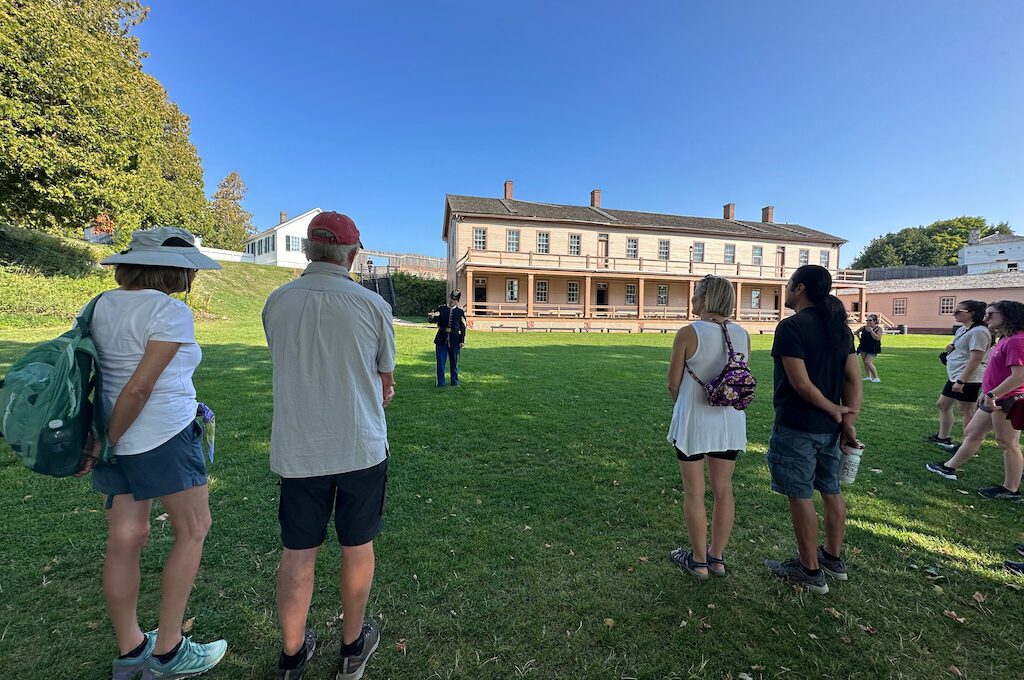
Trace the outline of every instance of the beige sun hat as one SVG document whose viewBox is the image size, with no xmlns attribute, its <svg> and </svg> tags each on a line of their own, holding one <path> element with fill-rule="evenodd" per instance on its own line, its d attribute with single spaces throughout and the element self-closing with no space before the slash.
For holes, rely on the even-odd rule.
<svg viewBox="0 0 1024 680">
<path fill-rule="evenodd" d="M 211 258 L 201 253 L 195 245 L 195 240 L 192 234 L 183 229 L 175 227 L 156 227 L 147 229 L 133 231 L 128 249 L 104 259 L 100 264 L 129 264 L 194 269 L 217 270 L 222 269 L 221 265 Z"/>
</svg>

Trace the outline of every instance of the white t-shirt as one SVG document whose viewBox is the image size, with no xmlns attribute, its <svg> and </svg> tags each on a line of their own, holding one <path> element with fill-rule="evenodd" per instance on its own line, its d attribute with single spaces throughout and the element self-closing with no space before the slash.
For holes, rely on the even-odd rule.
<svg viewBox="0 0 1024 680">
<path fill-rule="evenodd" d="M 339 474 L 372 467 L 386 459 L 388 444 L 380 373 L 392 373 L 395 366 L 395 345 L 391 309 L 381 296 L 352 281 L 344 267 L 324 262 L 309 263 L 303 275 L 272 292 L 267 301 L 262 317 L 273 365 L 273 416 L 270 457 L 271 470 L 284 478 L 301 478 Z"/>
<path fill-rule="evenodd" d="M 978 324 L 968 329 L 964 326 L 960 327 L 956 332 L 953 343 L 955 349 L 948 354 L 946 366 L 948 379 L 952 381 L 961 380 L 965 383 L 981 383 L 989 356 L 992 342 L 990 330 L 983 324 Z M 961 375 L 970 358 L 972 350 L 979 350 L 983 352 L 983 358 L 976 370 L 971 375 L 965 376 Z"/>
<path fill-rule="evenodd" d="M 115 455 L 134 455 L 149 451 L 168 441 L 195 419 L 197 407 L 196 394 L 191 377 L 201 360 L 201 351 L 196 341 L 192 312 L 184 303 L 159 291 L 146 289 L 137 291 L 114 290 L 104 293 L 97 303 L 92 320 L 91 333 L 98 351 L 105 414 L 109 418 L 118 397 L 138 366 L 149 340 L 183 343 L 156 382 L 151 395 L 139 415 L 119 440 L 114 450 Z"/>
</svg>

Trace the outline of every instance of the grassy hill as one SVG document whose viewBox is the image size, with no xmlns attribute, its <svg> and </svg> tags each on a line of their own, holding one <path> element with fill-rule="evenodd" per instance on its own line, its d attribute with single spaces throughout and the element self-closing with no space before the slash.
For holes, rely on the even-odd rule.
<svg viewBox="0 0 1024 680">
<path fill-rule="evenodd" d="M 98 265 L 98 261 L 110 253 L 110 249 L 10 227 L 0 227 L 0 329 L 68 326 L 80 307 L 98 293 L 116 287 L 112 268 Z M 223 262 L 224 270 L 200 272 L 189 300 L 201 320 L 232 320 L 257 316 L 267 296 L 271 291 L 294 277 L 296 272 L 278 267 Z"/>
</svg>

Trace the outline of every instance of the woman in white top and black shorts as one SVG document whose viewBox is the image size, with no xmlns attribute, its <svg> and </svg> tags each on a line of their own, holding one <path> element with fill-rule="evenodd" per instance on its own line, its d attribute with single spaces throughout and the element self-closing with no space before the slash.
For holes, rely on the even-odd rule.
<svg viewBox="0 0 1024 680">
<path fill-rule="evenodd" d="M 109 464 L 97 462 L 98 443 L 88 448 L 80 475 L 92 471 L 92 486 L 106 498 L 108 533 L 102 586 L 121 654 L 113 661 L 113 680 L 124 680 L 142 673 L 145 678 L 182 678 L 205 672 L 222 660 L 228 644 L 222 640 L 202 645 L 182 636 L 182 624 L 211 521 L 201 427 L 197 422 L 198 401 L 191 377 L 201 360 L 191 308 L 170 294 L 189 291 L 198 269 L 221 269 L 219 264 L 199 252 L 190 233 L 181 229 L 162 227 L 134 232 L 129 249 L 102 262 L 114 265 L 119 288 L 103 293 L 95 305 L 91 331 L 98 353 L 102 390 L 99 400 L 107 419 L 107 437 L 116 461 Z M 141 555 L 149 534 L 149 519 L 154 499 L 159 499 L 168 514 L 175 540 L 162 568 L 162 590 L 158 629 L 144 633 L 137 618 Z"/>
<path fill-rule="evenodd" d="M 944 348 L 945 366 L 948 379 L 936 403 L 939 413 L 939 428 L 937 433 L 929 436 L 927 440 L 949 450 L 955 449 L 951 435 L 954 418 L 954 405 L 959 412 L 965 429 L 975 414 L 986 364 L 992 344 L 992 334 L 984 322 L 986 303 L 974 300 L 965 300 L 956 305 L 953 318 L 962 326 L 955 332 L 954 340 Z"/>
<path fill-rule="evenodd" d="M 692 301 L 693 310 L 701 319 L 678 331 L 674 341 L 668 376 L 669 391 L 675 401 L 671 423 L 667 439 L 676 449 L 684 491 L 684 514 L 692 549 L 678 548 L 672 551 L 671 558 L 675 564 L 700 580 L 705 580 L 710 575 L 725 576 L 724 551 L 732 531 L 735 513 L 732 478 L 738 454 L 747 447 L 745 412 L 729 406 L 710 406 L 704 388 L 689 374 L 690 370 L 705 383 L 721 372 L 729 356 L 721 330 L 725 324 L 735 352 L 749 357 L 749 336 L 743 328 L 727 321 L 737 307 L 733 284 L 725 278 L 709 275 L 697 283 Z M 705 460 L 714 497 L 711 544 L 707 544 L 707 517 L 705 505 Z"/>
</svg>

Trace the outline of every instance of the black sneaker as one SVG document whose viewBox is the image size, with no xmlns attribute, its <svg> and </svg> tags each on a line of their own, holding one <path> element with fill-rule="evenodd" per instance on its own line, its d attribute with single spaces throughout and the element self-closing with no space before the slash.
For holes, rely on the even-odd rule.
<svg viewBox="0 0 1024 680">
<path fill-rule="evenodd" d="M 311 629 L 307 628 L 304 634 L 304 642 L 303 647 L 300 651 L 304 652 L 300 665 L 292 669 L 286 669 L 282 667 L 284 652 L 282 651 L 279 656 L 278 666 L 276 671 L 275 680 L 301 680 L 309 663 L 313 657 L 316 649 L 317 639 L 315 632 Z"/>
<path fill-rule="evenodd" d="M 792 558 L 781 563 L 774 560 L 765 560 L 764 563 L 774 575 L 790 583 L 799 584 L 817 594 L 825 594 L 829 592 L 829 588 L 825 580 L 824 571 L 820 570 L 816 576 L 809 575 L 803 567 L 798 558 Z"/>
<path fill-rule="evenodd" d="M 834 560 L 830 558 L 824 553 L 823 546 L 819 546 L 817 552 L 817 558 L 821 569 L 829 576 L 837 580 L 844 581 L 848 581 L 848 574 L 844 562 L 841 558 Z"/>
<path fill-rule="evenodd" d="M 938 447 L 946 451 L 951 454 L 956 454 L 959 448 L 960 443 L 948 442 L 950 443 L 937 443 Z"/>
<path fill-rule="evenodd" d="M 1022 497 L 1020 493 L 1016 491 L 1011 491 L 1000 485 L 993 485 L 995 486 L 985 487 L 978 490 L 979 495 L 989 499 L 996 500 L 1020 501 Z"/>
<path fill-rule="evenodd" d="M 926 441 L 937 444 L 942 444 L 951 445 L 952 441 L 951 437 L 940 438 L 937 433 L 929 436 L 925 438 Z"/>
<path fill-rule="evenodd" d="M 940 476 L 948 480 L 955 481 L 957 480 L 957 470 L 946 466 L 945 464 L 936 462 L 931 462 L 926 464 L 926 469 L 931 472 Z"/>
<path fill-rule="evenodd" d="M 1019 554 L 1023 556 L 1024 556 L 1024 544 L 1018 543 L 1014 545 L 1014 547 L 1015 551 Z"/>
<path fill-rule="evenodd" d="M 359 680 L 363 677 L 369 657 L 377 650 L 380 640 L 380 631 L 374 619 L 368 619 L 363 623 L 361 634 L 363 638 L 363 650 L 358 654 L 347 656 L 339 656 L 338 671 L 335 680 Z"/>
<path fill-rule="evenodd" d="M 1014 574 L 1020 576 L 1024 576 L 1024 562 L 1004 561 L 1004 568 Z"/>
</svg>

